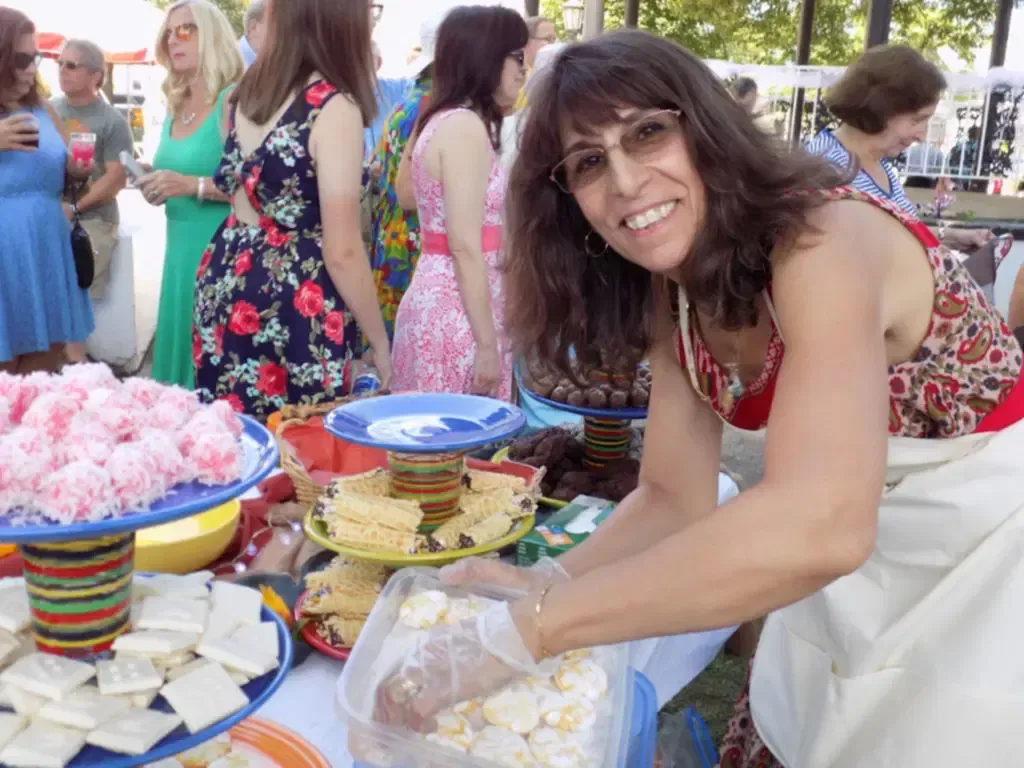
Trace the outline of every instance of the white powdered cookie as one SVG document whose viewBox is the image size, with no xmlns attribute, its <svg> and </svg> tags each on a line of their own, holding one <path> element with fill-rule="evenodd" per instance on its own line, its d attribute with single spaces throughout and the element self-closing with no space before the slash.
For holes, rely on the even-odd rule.
<svg viewBox="0 0 1024 768">
<path fill-rule="evenodd" d="M 467 619 L 473 618 L 486 611 L 489 603 L 475 596 L 469 598 L 462 598 L 450 599 L 445 613 L 444 622 L 448 625 L 455 625 Z"/>
<path fill-rule="evenodd" d="M 529 744 L 534 756 L 541 766 L 545 768 L 586 768 L 588 764 L 584 751 L 574 737 L 566 731 L 552 728 L 540 728 L 529 735 Z"/>
<path fill-rule="evenodd" d="M 557 693 L 558 689 L 549 678 L 534 676 L 530 676 L 515 684 L 515 687 L 528 691 L 538 696 L 550 693 Z"/>
<path fill-rule="evenodd" d="M 87 743 L 119 754 L 138 755 L 145 754 L 181 724 L 182 720 L 178 715 L 150 710 L 133 709 L 129 712 L 88 733 L 86 737 Z"/>
<path fill-rule="evenodd" d="M 405 600 L 400 607 L 399 614 L 399 619 L 404 625 L 414 629 L 425 630 L 430 628 L 442 621 L 449 604 L 448 596 L 439 591 L 431 590 L 413 596 Z"/>
<path fill-rule="evenodd" d="M 29 601 L 24 586 L 5 586 L 0 592 L 0 628 L 12 634 L 17 634 L 28 628 L 30 621 Z"/>
<path fill-rule="evenodd" d="M 176 756 L 178 763 L 177 768 L 206 768 L 216 765 L 228 768 L 228 766 L 214 762 L 228 756 L 232 750 L 231 737 L 229 733 L 222 733 L 213 739 L 185 752 L 181 753 Z M 152 764 L 146 768 L 153 768 Z"/>
<path fill-rule="evenodd" d="M 593 657 L 593 652 L 589 649 L 584 648 L 566 652 L 562 657 L 564 661 L 575 661 L 589 659 Z"/>
<path fill-rule="evenodd" d="M 39 717 L 57 725 L 88 731 L 94 729 L 129 710 L 132 706 L 127 700 L 102 695 L 97 689 L 91 686 L 84 686 L 68 694 L 63 701 L 47 702 L 39 709 Z"/>
<path fill-rule="evenodd" d="M 541 696 L 539 701 L 541 718 L 547 726 L 573 732 L 592 728 L 596 721 L 596 710 L 591 700 L 575 694 L 553 692 Z"/>
<path fill-rule="evenodd" d="M 158 596 L 144 598 L 137 625 L 141 630 L 160 630 L 200 634 L 205 630 L 210 605 L 205 600 L 193 600 Z"/>
<path fill-rule="evenodd" d="M 34 722 L 19 733 L 0 753 L 0 763 L 13 768 L 63 768 L 81 749 L 85 742 L 85 735 L 79 731 L 38 722 Z"/>
<path fill-rule="evenodd" d="M 150 660 L 142 658 L 135 659 L 122 657 L 114 660 L 97 662 L 96 668 L 98 685 L 101 695 L 115 695 L 132 694 L 159 688 L 164 682 L 163 674 L 159 672 Z"/>
<path fill-rule="evenodd" d="M 249 699 L 241 688 L 232 682 L 226 671 L 220 665 L 206 665 L 179 679 L 164 686 L 160 693 L 184 720 L 190 732 L 195 733 L 237 712 L 249 704 Z"/>
<path fill-rule="evenodd" d="M 448 741 L 458 744 L 463 752 L 467 752 L 474 739 L 474 732 L 468 720 L 463 716 L 449 712 L 441 712 L 436 717 L 436 735 Z"/>
<path fill-rule="evenodd" d="M 468 741 L 458 736 L 438 733 L 431 733 L 426 735 L 426 740 L 432 743 L 452 749 L 464 753 L 468 751 L 471 740 Z"/>
<path fill-rule="evenodd" d="M 487 721 L 494 725 L 506 728 L 516 733 L 525 734 L 536 728 L 540 720 L 540 713 L 536 696 L 524 690 L 505 690 L 486 699 L 483 706 L 483 713 Z"/>
<path fill-rule="evenodd" d="M 233 638 L 221 637 L 202 641 L 196 649 L 199 655 L 221 663 L 227 668 L 237 670 L 253 677 L 259 677 L 278 667 L 278 660 L 276 656 L 267 656 L 250 646 L 237 642 Z"/>
<path fill-rule="evenodd" d="M 193 650 L 199 642 L 199 633 L 152 630 L 150 631 L 136 631 L 119 636 L 113 643 L 113 650 L 119 653 L 126 653 L 139 656 L 152 657 L 168 656 Z"/>
<path fill-rule="evenodd" d="M 16 735 L 25 728 L 28 723 L 27 719 L 21 715 L 3 712 L 5 713 L 0 713 L 0 750 L 13 740 Z"/>
<path fill-rule="evenodd" d="M 483 701 L 480 699 L 472 699 L 458 703 L 452 707 L 452 712 L 465 718 L 474 730 L 482 730 L 487 724 L 483 714 Z"/>
<path fill-rule="evenodd" d="M 277 623 L 273 622 L 263 622 L 259 624 L 242 626 L 231 635 L 231 639 L 243 645 L 247 645 L 260 653 L 261 655 L 278 659 L 280 654 Z"/>
<path fill-rule="evenodd" d="M 37 652 L 18 660 L 0 675 L 0 682 L 16 687 L 52 700 L 60 700 L 68 693 L 91 679 L 96 672 L 91 664 Z"/>
<path fill-rule="evenodd" d="M 260 592 L 249 587 L 221 581 L 217 581 L 212 584 L 212 606 L 214 611 L 220 610 L 231 614 L 240 625 L 254 625 L 260 623 L 262 611 L 262 596 Z"/>
<path fill-rule="evenodd" d="M 504 768 L 536 768 L 537 764 L 527 743 L 522 736 L 507 729 L 495 726 L 488 726 L 475 738 L 470 750 L 470 754 L 491 761 Z"/>
<path fill-rule="evenodd" d="M 607 674 L 601 666 L 590 660 L 584 659 L 563 662 L 558 668 L 554 675 L 554 680 L 559 689 L 565 692 L 579 695 L 594 700 L 601 698 L 607 692 L 608 686 Z"/>
</svg>

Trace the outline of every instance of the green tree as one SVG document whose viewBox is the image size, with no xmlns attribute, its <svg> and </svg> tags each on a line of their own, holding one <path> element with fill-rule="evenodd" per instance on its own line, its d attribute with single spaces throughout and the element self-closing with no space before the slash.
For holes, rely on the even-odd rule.
<svg viewBox="0 0 1024 768">
<path fill-rule="evenodd" d="M 222 10 L 240 37 L 244 32 L 243 18 L 245 12 L 248 7 L 250 0 L 211 0 L 214 4 Z M 149 0 L 149 2 L 164 10 L 178 0 Z"/>
<path fill-rule="evenodd" d="M 753 64 L 781 64 L 794 61 L 800 0 L 641 0 L 639 26 L 681 43 L 703 58 L 720 59 Z M 984 45 L 991 30 L 996 4 L 990 0 L 894 0 L 890 42 L 909 44 L 934 58 L 940 48 L 947 46 L 968 64 L 973 63 L 974 49 Z M 862 50 L 867 8 L 866 0 L 817 0 L 811 58 L 811 63 L 823 65 L 846 65 Z M 623 26 L 624 0 L 606 0 L 606 30 Z M 542 0 L 542 10 L 562 29 L 561 0 Z"/>
</svg>

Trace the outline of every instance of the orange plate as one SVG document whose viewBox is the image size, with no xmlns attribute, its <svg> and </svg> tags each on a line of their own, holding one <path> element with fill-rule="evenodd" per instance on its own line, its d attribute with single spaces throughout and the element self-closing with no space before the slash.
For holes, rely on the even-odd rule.
<svg viewBox="0 0 1024 768">
<path fill-rule="evenodd" d="M 229 733 L 232 745 L 243 745 L 256 752 L 280 768 L 331 768 L 330 764 L 319 750 L 302 737 L 290 730 L 269 721 L 252 716 L 231 729 Z"/>
<path fill-rule="evenodd" d="M 315 650 L 324 655 L 337 660 L 347 661 L 351 652 L 351 648 L 338 647 L 331 644 L 322 638 L 316 631 L 316 625 L 320 622 L 313 620 L 303 625 L 300 630 L 301 637 Z M 294 617 L 297 622 L 306 617 L 302 610 L 306 597 L 309 593 L 308 589 L 299 596 L 294 609 Z"/>
</svg>

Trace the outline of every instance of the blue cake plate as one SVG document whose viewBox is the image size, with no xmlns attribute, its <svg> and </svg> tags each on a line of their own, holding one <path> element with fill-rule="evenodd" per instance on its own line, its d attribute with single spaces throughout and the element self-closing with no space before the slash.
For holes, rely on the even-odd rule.
<svg viewBox="0 0 1024 768">
<path fill-rule="evenodd" d="M 473 395 L 437 393 L 413 393 L 363 399 L 340 406 L 329 413 L 324 420 L 324 427 L 334 436 L 351 443 L 393 451 L 413 453 L 432 453 L 467 450 L 514 436 L 525 424 L 525 414 L 517 407 L 506 402 Z"/>
<path fill-rule="evenodd" d="M 143 512 L 127 513 L 119 517 L 96 521 L 70 524 L 44 521 L 26 524 L 14 514 L 0 514 L 0 543 L 26 543 L 50 541 L 84 540 L 128 532 L 170 522 L 200 513 L 236 498 L 264 479 L 277 465 L 279 456 L 276 441 L 266 428 L 249 417 L 241 416 L 243 431 L 240 441 L 244 452 L 242 474 L 239 480 L 228 485 L 208 486 L 195 482 L 177 485 L 162 499 Z"/>
</svg>

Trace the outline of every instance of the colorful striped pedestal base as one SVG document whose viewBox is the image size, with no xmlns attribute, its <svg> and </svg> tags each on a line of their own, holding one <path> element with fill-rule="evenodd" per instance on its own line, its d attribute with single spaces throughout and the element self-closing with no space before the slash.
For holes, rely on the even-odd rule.
<svg viewBox="0 0 1024 768">
<path fill-rule="evenodd" d="M 113 642 L 129 626 L 135 539 L 134 533 L 80 541 L 28 544 L 20 546 L 30 606 L 33 636 L 40 651 L 68 657 L 90 659 L 108 652 Z"/>
<path fill-rule="evenodd" d="M 602 419 L 594 417 L 584 417 L 584 433 L 585 463 L 590 468 L 602 468 L 610 461 L 625 457 L 628 453 L 633 434 L 630 420 L 612 419 Z"/>
<path fill-rule="evenodd" d="M 420 527 L 420 531 L 431 531 L 454 516 L 458 510 L 463 487 L 462 482 L 464 471 L 464 453 L 458 452 L 427 454 L 389 452 L 388 457 L 392 486 L 392 493 L 396 498 L 417 501 L 425 513 Z"/>
</svg>

